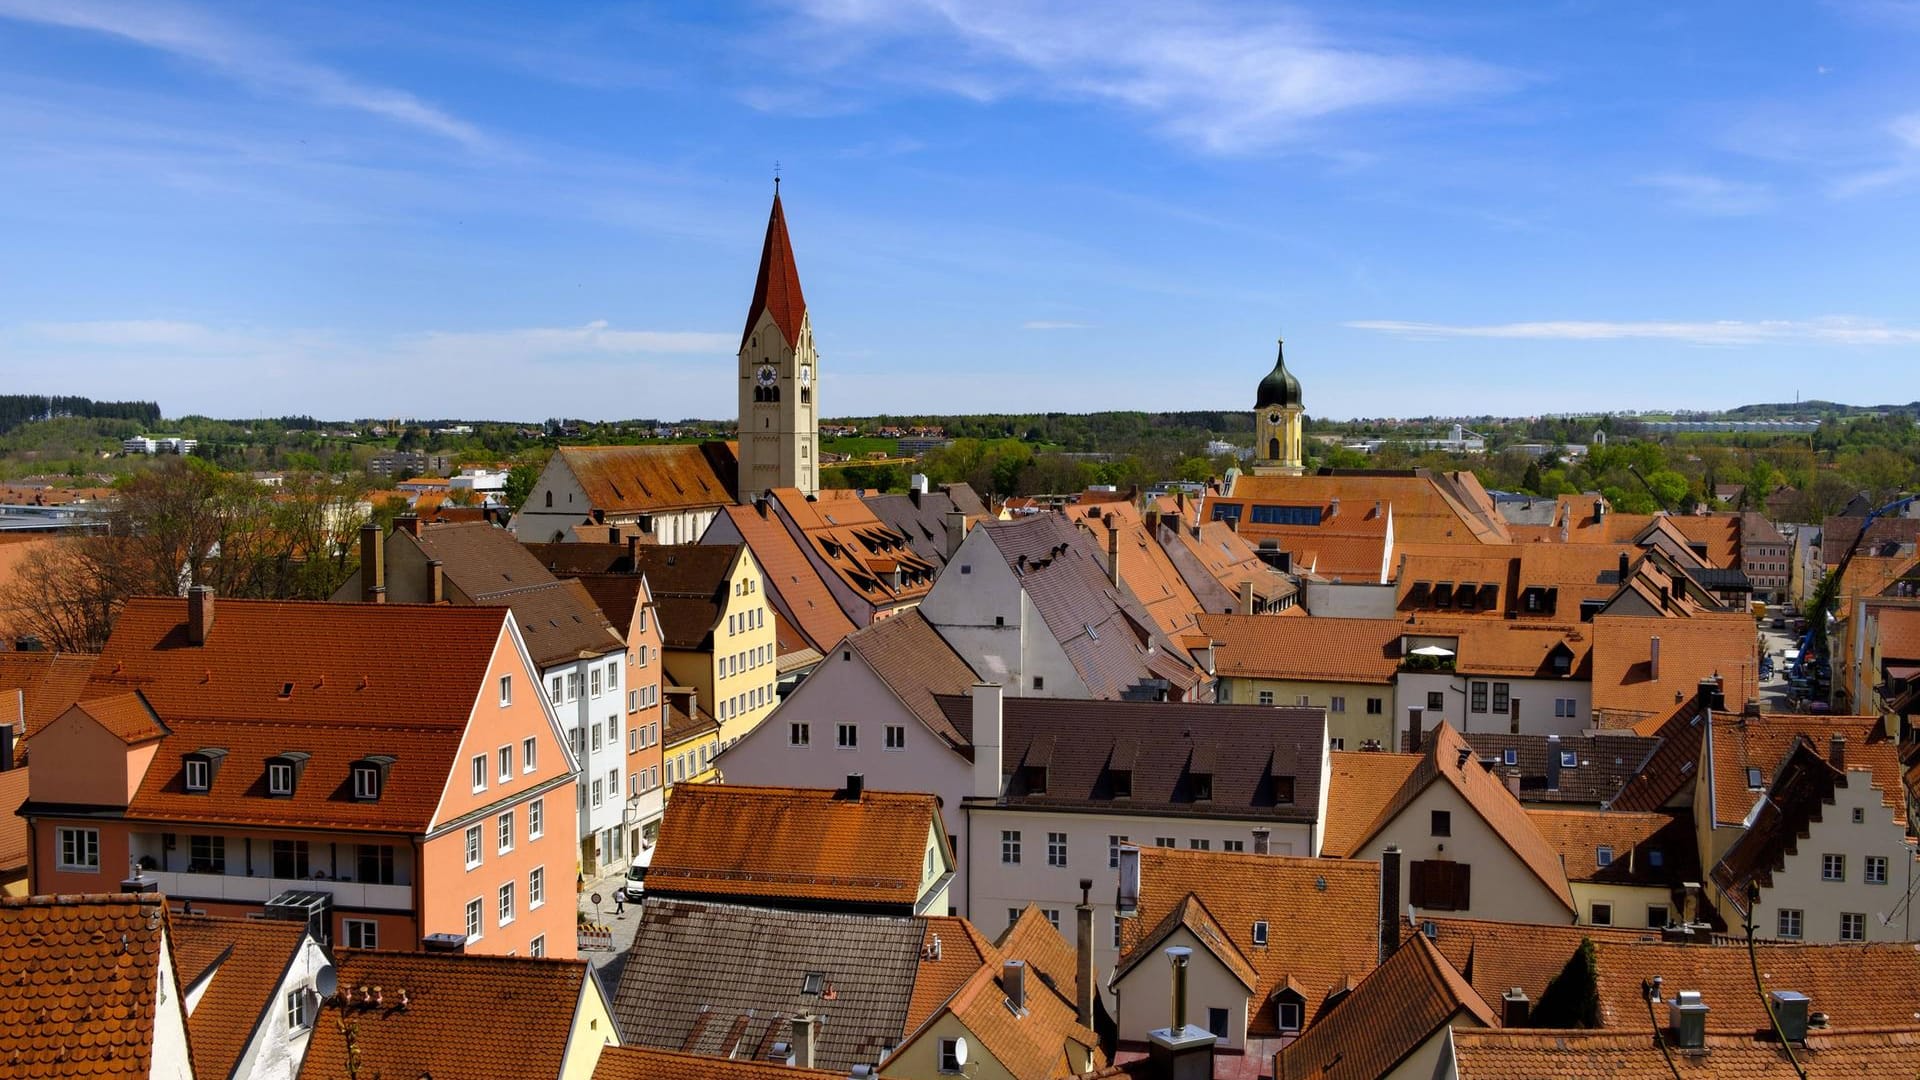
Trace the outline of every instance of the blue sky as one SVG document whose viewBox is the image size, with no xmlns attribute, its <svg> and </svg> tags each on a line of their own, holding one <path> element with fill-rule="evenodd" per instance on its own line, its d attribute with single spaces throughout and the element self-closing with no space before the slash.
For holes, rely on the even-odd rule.
<svg viewBox="0 0 1920 1080">
<path fill-rule="evenodd" d="M 314 4 L 0 0 L 0 384 L 10 390 L 158 399 L 168 414 L 619 418 L 730 414 L 733 367 L 776 161 L 819 344 L 826 414 L 1245 407 L 1281 333 L 1312 413 L 1331 417 L 1727 406 L 1796 395 L 1866 403 L 1920 399 L 1920 0 L 1738 3 L 1277 4 L 1166 0 L 1037 5 L 988 0 L 812 0 L 744 4 Z"/>
</svg>

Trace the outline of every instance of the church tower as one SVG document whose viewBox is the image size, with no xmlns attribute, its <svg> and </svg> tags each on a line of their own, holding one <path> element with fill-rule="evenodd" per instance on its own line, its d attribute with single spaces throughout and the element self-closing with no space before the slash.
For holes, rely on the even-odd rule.
<svg viewBox="0 0 1920 1080">
<path fill-rule="evenodd" d="M 738 500 L 745 505 L 770 488 L 793 487 L 810 496 L 818 492 L 818 410 L 819 374 L 811 324 L 801 288 L 776 181 L 774 196 L 755 287 L 738 356 L 739 400 L 739 459 Z"/>
<path fill-rule="evenodd" d="M 1255 476 L 1299 475 L 1303 472 L 1302 421 L 1303 408 L 1299 381 L 1287 370 L 1284 360 L 1284 341 L 1281 339 L 1274 369 L 1259 382 L 1255 405 L 1255 450 L 1252 471 Z"/>
</svg>

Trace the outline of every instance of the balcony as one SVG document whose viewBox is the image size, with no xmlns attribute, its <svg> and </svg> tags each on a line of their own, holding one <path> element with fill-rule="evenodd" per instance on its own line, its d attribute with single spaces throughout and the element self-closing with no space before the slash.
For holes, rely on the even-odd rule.
<svg viewBox="0 0 1920 1080">
<path fill-rule="evenodd" d="M 172 898 L 262 904 L 288 890 L 331 892 L 337 907 L 366 908 L 405 911 L 412 910 L 412 888 L 408 885 L 382 885 L 324 879 L 253 877 L 229 874 L 191 873 L 146 870 L 146 876 L 158 882 L 160 891 Z"/>
</svg>

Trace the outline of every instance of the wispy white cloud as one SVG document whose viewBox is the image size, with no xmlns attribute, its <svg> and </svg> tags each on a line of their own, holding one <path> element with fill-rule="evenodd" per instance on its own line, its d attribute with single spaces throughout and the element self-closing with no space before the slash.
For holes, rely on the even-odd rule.
<svg viewBox="0 0 1920 1080">
<path fill-rule="evenodd" d="M 155 0 L 124 3 L 113 0 L 0 0 L 0 18 L 86 31 L 115 37 L 208 66 L 256 90 L 298 97 L 324 106 L 361 111 L 477 149 L 491 145 L 491 139 L 481 129 L 403 90 L 363 82 L 329 66 L 305 60 L 273 40 L 232 25 L 196 9 Z"/>
<path fill-rule="evenodd" d="M 611 328 L 606 320 L 597 320 L 580 327 L 511 329 L 498 331 L 434 332 L 403 337 L 395 343 L 398 351 L 458 358 L 559 362 L 570 357 L 711 354 L 730 354 L 738 348 L 738 336 L 721 333 L 692 331 L 619 330 Z"/>
<path fill-rule="evenodd" d="M 1115 104 L 1150 117 L 1166 132 L 1214 153 L 1241 153 L 1296 139 L 1313 120 L 1362 110 L 1447 103 L 1497 92 L 1518 82 L 1513 73 L 1473 60 L 1406 47 L 1339 41 L 1298 14 L 1263 5 L 1231 6 L 1199 0 L 1114 0 L 1091 9 L 1000 0 L 797 0 L 803 20 L 836 46 L 819 63 L 982 102 L 1020 94 L 1093 100 Z"/>
<path fill-rule="evenodd" d="M 1905 186 L 1920 180 L 1920 111 L 1897 117 L 1885 125 L 1884 134 L 1891 142 L 1891 155 L 1885 155 L 1879 164 L 1843 176 L 1832 184 L 1832 195 L 1841 198 L 1849 198 L 1887 189 Z"/>
<path fill-rule="evenodd" d="M 1641 178 L 1639 184 L 1665 192 L 1673 206 L 1684 211 L 1712 216 L 1746 216 L 1764 212 L 1775 206 L 1772 189 L 1764 184 L 1693 173 L 1665 173 Z"/>
<path fill-rule="evenodd" d="M 1073 321 L 1051 320 L 1028 320 L 1022 324 L 1022 329 L 1036 331 L 1071 330 L 1090 328 L 1091 324 Z"/>
<path fill-rule="evenodd" d="M 1651 321 L 1553 321 L 1474 325 L 1382 320 L 1352 321 L 1342 324 L 1348 328 L 1380 332 L 1402 337 L 1430 340 L 1456 338 L 1559 341 L 1658 340 L 1710 346 L 1736 346 L 1782 344 L 1814 344 L 1852 346 L 1920 345 L 1920 328 L 1891 326 L 1881 322 L 1841 316 L 1805 320 L 1671 322 Z"/>
</svg>

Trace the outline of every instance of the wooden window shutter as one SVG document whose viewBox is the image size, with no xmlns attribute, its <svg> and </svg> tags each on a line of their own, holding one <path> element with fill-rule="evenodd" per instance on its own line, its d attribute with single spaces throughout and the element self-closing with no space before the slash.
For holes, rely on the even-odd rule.
<svg viewBox="0 0 1920 1080">
<path fill-rule="evenodd" d="M 1409 892 L 1408 903 L 1415 907 L 1426 907 L 1426 893 L 1425 882 L 1427 863 L 1420 861 L 1414 861 L 1409 864 L 1408 885 Z"/>
<path fill-rule="evenodd" d="M 1456 863 L 1453 867 L 1452 895 L 1454 911 L 1464 911 L 1470 909 L 1470 864 Z"/>
</svg>

